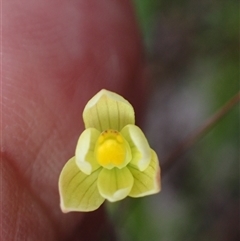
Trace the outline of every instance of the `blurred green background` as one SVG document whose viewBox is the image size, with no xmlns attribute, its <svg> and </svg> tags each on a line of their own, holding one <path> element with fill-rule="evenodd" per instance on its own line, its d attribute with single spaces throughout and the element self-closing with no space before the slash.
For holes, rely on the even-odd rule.
<svg viewBox="0 0 240 241">
<path fill-rule="evenodd" d="M 134 2 L 139 23 L 144 41 L 147 65 L 146 70 L 149 76 L 149 100 L 143 129 L 151 145 L 157 152 L 162 166 L 167 157 L 182 140 L 210 117 L 227 101 L 239 91 L 239 1 L 235 0 L 228 1 L 222 0 L 215 1 L 179 0 L 168 1 L 164 0 L 135 0 Z M 176 162 L 170 170 L 162 173 L 162 190 L 159 194 L 140 199 L 128 199 L 123 202 L 113 217 L 117 223 L 116 231 L 122 241 L 226 241 L 240 241 L 239 226 L 239 105 L 233 108 L 215 127 L 180 158 Z"/>
</svg>

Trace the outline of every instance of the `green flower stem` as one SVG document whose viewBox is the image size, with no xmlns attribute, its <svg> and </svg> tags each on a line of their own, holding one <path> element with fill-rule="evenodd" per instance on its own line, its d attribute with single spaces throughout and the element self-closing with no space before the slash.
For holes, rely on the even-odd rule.
<svg viewBox="0 0 240 241">
<path fill-rule="evenodd" d="M 207 133 L 225 116 L 240 100 L 240 90 L 236 95 L 231 98 L 224 106 L 211 117 L 204 123 L 194 132 L 187 137 L 177 147 L 163 162 L 162 167 L 163 173 L 168 172 L 182 154 L 183 155 L 191 146 L 192 146 L 199 140 Z"/>
</svg>

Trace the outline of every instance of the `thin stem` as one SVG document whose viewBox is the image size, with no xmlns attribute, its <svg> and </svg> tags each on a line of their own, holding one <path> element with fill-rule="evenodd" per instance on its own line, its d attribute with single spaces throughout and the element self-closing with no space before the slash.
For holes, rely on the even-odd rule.
<svg viewBox="0 0 240 241">
<path fill-rule="evenodd" d="M 240 100 L 240 92 L 238 92 L 235 96 L 230 99 L 224 106 L 211 117 L 201 126 L 193 133 L 191 134 L 182 141 L 179 145 L 166 159 L 163 165 L 162 166 L 163 172 L 165 172 L 169 170 L 177 160 L 177 158 L 184 154 L 189 148 L 193 145 L 203 136 L 211 129 L 229 112 Z"/>
</svg>

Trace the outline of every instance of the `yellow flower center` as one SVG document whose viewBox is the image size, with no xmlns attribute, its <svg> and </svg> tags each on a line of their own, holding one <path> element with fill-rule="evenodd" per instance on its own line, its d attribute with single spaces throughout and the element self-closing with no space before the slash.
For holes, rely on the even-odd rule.
<svg viewBox="0 0 240 241">
<path fill-rule="evenodd" d="M 127 152 L 127 149 L 125 141 L 121 134 L 117 131 L 109 129 L 103 132 L 102 132 L 97 141 L 95 149 L 95 155 L 97 160 L 100 165 L 107 168 L 120 167 L 122 166 L 125 161 Z"/>
</svg>

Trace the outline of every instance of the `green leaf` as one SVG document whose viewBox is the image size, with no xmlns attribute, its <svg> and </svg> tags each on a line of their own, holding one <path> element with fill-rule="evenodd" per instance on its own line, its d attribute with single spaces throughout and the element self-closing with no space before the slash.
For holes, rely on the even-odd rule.
<svg viewBox="0 0 240 241">
<path fill-rule="evenodd" d="M 88 175 L 93 171 L 100 167 L 100 166 L 96 160 L 94 155 L 94 151 L 97 140 L 100 134 L 101 133 L 97 130 L 93 128 L 89 128 L 85 130 L 84 130 L 82 134 L 80 135 L 76 148 L 75 152 L 76 162 L 77 165 L 81 171 Z"/>
<path fill-rule="evenodd" d="M 140 128 L 135 125 L 127 125 L 122 129 L 121 133 L 127 141 L 128 142 L 132 152 L 132 159 L 130 163 L 141 171 L 144 171 L 148 166 L 151 160 L 151 156 L 152 156 L 150 147 L 146 138 Z"/>
<path fill-rule="evenodd" d="M 89 101 L 85 107 L 83 113 L 83 117 L 86 129 L 91 127 L 95 128 L 101 132 L 110 129 L 116 130 L 120 131 L 125 125 L 130 124 L 134 124 L 135 120 L 134 111 L 132 105 L 125 99 L 121 96 L 113 92 L 108 91 L 103 89 L 99 92 L 91 99 Z"/>
<path fill-rule="evenodd" d="M 66 213 L 72 211 L 92 211 L 97 209 L 105 200 L 100 194 L 97 187 L 97 179 L 100 172 L 101 168 L 97 169 L 90 174 L 92 175 L 87 175 L 80 171 L 75 161 L 75 156 L 67 162 L 61 172 L 59 180 L 60 204 L 62 211 Z"/>
<path fill-rule="evenodd" d="M 133 184 L 133 177 L 131 173 L 128 169 L 127 167 L 121 168 L 123 169 L 114 168 L 110 170 L 103 168 L 100 173 L 99 175 L 98 182 L 98 187 L 99 191 L 103 197 L 107 199 L 111 202 L 113 202 L 121 200 L 128 196 L 128 195 L 132 188 Z"/>
<path fill-rule="evenodd" d="M 161 188 L 160 179 L 160 169 L 159 165 L 158 158 L 155 152 L 152 149 L 152 158 L 150 163 L 147 169 L 146 170 L 142 172 L 134 166 L 130 164 L 129 163 L 128 167 L 134 178 L 134 184 L 129 196 L 134 197 L 140 197 L 157 193 L 159 192 Z"/>
</svg>

